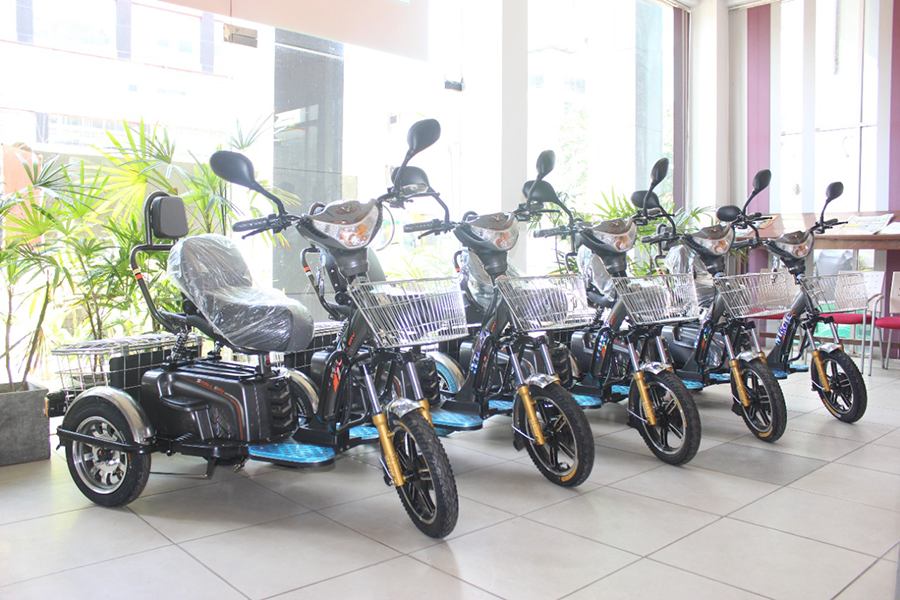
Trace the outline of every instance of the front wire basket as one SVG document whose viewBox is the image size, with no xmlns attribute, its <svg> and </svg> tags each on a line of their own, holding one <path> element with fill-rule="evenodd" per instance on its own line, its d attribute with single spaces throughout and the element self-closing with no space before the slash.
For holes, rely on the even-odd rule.
<svg viewBox="0 0 900 600">
<path fill-rule="evenodd" d="M 692 272 L 683 274 L 663 274 L 644 277 L 612 278 L 619 299 L 624 303 L 632 324 L 657 324 L 695 320 L 699 318 L 700 310 Z"/>
<path fill-rule="evenodd" d="M 836 275 L 829 275 L 805 277 L 801 279 L 801 284 L 813 308 L 825 313 L 851 312 L 865 309 L 868 298 L 864 275 L 859 272 L 847 272 Z"/>
<path fill-rule="evenodd" d="M 544 331 L 574 327 L 589 324 L 597 312 L 588 305 L 583 279 L 577 275 L 559 275 L 557 276 L 523 277 L 504 277 L 497 280 L 496 285 L 501 295 L 508 305 L 516 327 L 522 331 Z"/>
<path fill-rule="evenodd" d="M 463 297 L 458 278 L 438 278 L 430 279 L 359 283 L 352 284 L 348 290 L 351 297 L 370 327 L 378 343 L 384 347 L 406 347 L 437 343 L 468 335 Z"/>
<path fill-rule="evenodd" d="M 750 318 L 782 314 L 789 310 L 797 293 L 797 288 L 792 275 L 785 271 L 717 277 L 713 281 L 718 293 L 723 299 L 730 314 L 738 318 Z"/>
</svg>

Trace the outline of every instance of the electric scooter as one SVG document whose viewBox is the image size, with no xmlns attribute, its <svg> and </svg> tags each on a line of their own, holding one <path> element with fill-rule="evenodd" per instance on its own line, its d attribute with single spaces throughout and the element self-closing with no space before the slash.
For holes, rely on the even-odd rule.
<svg viewBox="0 0 900 600">
<path fill-rule="evenodd" d="M 412 337 L 445 336 L 448 324 L 426 322 L 419 309 L 444 292 L 407 291 L 402 286 L 384 289 L 366 281 L 366 248 L 382 223 L 382 203 L 404 204 L 404 190 L 396 188 L 374 201 L 335 201 L 315 215 L 289 215 L 280 199 L 255 181 L 252 163 L 240 154 L 220 151 L 212 155 L 209 165 L 218 176 L 269 198 L 278 211 L 270 216 L 235 223 L 234 229 L 252 235 L 295 227 L 302 236 L 317 241 L 352 285 L 347 321 L 318 381 L 297 370 L 270 368 L 269 352 L 300 352 L 308 345 L 315 329 L 307 307 L 277 291 L 255 286 L 246 262 L 230 239 L 216 235 L 190 236 L 182 199 L 154 192 L 145 202 L 145 242 L 132 249 L 131 264 L 153 319 L 178 338 L 165 363 L 140 373 L 140 387 L 131 392 L 107 386 L 88 388 L 71 401 L 58 432 L 73 480 L 85 496 L 102 506 L 122 506 L 136 499 L 147 484 L 153 452 L 177 453 L 206 458 L 210 477 L 217 464 L 242 464 L 251 459 L 298 467 L 326 465 L 361 440 L 350 436 L 352 427 L 373 422 L 378 434 L 386 484 L 395 488 L 413 524 L 430 537 L 444 537 L 452 531 L 458 518 L 458 498 L 451 466 L 418 398 L 386 397 L 375 389 L 372 373 L 381 364 L 406 360 L 396 349 Z M 181 314 L 157 309 L 137 261 L 144 252 L 169 252 L 169 276 L 184 295 Z M 402 314 L 403 324 L 393 323 L 394 336 L 372 328 L 372 309 L 405 301 L 414 309 Z M 440 133 L 436 121 L 423 121 L 410 128 L 407 159 L 434 143 Z M 215 341 L 214 350 L 202 358 L 185 348 L 194 328 Z M 257 357 L 256 366 L 222 360 L 223 348 Z M 360 390 L 364 403 L 353 402 Z"/>
</svg>

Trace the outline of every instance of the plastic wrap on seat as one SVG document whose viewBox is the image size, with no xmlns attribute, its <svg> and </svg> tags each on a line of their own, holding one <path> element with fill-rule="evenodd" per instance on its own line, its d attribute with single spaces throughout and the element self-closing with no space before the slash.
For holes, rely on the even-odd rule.
<svg viewBox="0 0 900 600">
<path fill-rule="evenodd" d="M 701 306 L 710 306 L 714 299 L 716 292 L 712 277 L 705 268 L 700 260 L 691 254 L 689 250 L 683 246 L 679 245 L 673 247 L 667 252 L 664 263 L 668 272 L 673 274 L 694 273 L 698 301 Z"/>
<path fill-rule="evenodd" d="M 482 262 L 476 254 L 464 249 L 460 257 L 460 271 L 464 278 L 465 284 L 475 300 L 482 308 L 487 309 L 492 301 L 494 292 L 494 286 L 490 276 L 486 272 Z M 520 272 L 509 262 L 506 274 L 510 277 L 521 277 Z"/>
<path fill-rule="evenodd" d="M 306 348 L 312 339 L 314 323 L 307 307 L 277 290 L 255 287 L 249 269 L 240 252 L 231 240 L 219 235 L 205 234 L 183 239 L 171 249 L 167 274 L 184 295 L 196 306 L 201 314 L 210 324 L 213 330 L 234 346 L 257 351 L 297 352 Z"/>
<path fill-rule="evenodd" d="M 579 270 L 583 277 L 588 288 L 593 287 L 607 303 L 611 305 L 616 300 L 616 294 L 613 280 L 602 260 L 588 248 L 582 245 L 578 248 L 577 255 L 577 259 Z"/>
</svg>

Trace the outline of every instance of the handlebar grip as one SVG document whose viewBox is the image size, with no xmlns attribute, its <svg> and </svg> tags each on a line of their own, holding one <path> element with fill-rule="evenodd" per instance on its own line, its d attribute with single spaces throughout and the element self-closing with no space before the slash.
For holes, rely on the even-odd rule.
<svg viewBox="0 0 900 600">
<path fill-rule="evenodd" d="M 761 212 L 756 212 L 749 215 L 747 215 L 746 219 L 750 221 L 760 220 L 763 216 Z"/>
<path fill-rule="evenodd" d="M 403 231 L 407 233 L 427 231 L 440 227 L 444 222 L 439 219 L 433 219 L 432 221 L 407 224 L 403 226 Z"/>
<path fill-rule="evenodd" d="M 556 236 L 563 235 L 568 233 L 568 227 L 561 226 L 555 228 L 540 230 L 535 231 L 534 236 L 536 238 L 551 237 Z"/>
<path fill-rule="evenodd" d="M 641 242 L 645 244 L 653 244 L 661 242 L 667 240 L 671 236 L 665 235 L 657 235 L 653 236 L 645 236 L 641 238 Z"/>
<path fill-rule="evenodd" d="M 269 217 L 262 217 L 264 218 L 248 219 L 250 220 L 239 221 L 233 224 L 233 231 L 240 232 L 260 229 L 268 227 L 271 225 L 271 221 Z"/>
<path fill-rule="evenodd" d="M 754 245 L 754 240 L 744 240 L 733 243 L 732 248 L 734 250 L 738 250 L 751 247 Z"/>
<path fill-rule="evenodd" d="M 835 218 L 827 220 L 822 224 L 827 227 L 830 226 L 834 226 L 838 224 L 839 224 L 839 219 Z"/>
</svg>

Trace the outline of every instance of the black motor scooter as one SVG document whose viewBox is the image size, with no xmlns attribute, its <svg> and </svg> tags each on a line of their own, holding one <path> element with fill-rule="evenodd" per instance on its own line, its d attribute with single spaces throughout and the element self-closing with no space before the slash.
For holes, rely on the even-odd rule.
<svg viewBox="0 0 900 600">
<path fill-rule="evenodd" d="M 271 369 L 269 352 L 295 353 L 307 347 L 314 333 L 312 317 L 303 305 L 274 290 L 256 287 L 242 255 L 228 238 L 215 235 L 190 236 L 182 199 L 154 193 L 145 201 L 145 241 L 131 252 L 131 265 L 153 318 L 178 339 L 164 365 L 142 371 L 140 387 L 131 392 L 107 386 L 88 388 L 73 400 L 57 433 L 66 450 L 68 466 L 76 485 L 92 501 L 103 506 L 122 506 L 138 498 L 148 479 L 153 452 L 177 453 L 207 458 L 209 477 L 218 463 L 243 465 L 249 459 L 293 466 L 323 466 L 361 440 L 350 436 L 353 426 L 373 422 L 378 432 L 386 483 L 394 487 L 415 526 L 431 537 L 443 537 L 455 528 L 459 502 L 450 463 L 420 403 L 402 397 L 386 397 L 376 391 L 371 373 L 382 363 L 405 360 L 403 355 L 381 341 L 356 301 L 348 304 L 348 319 L 317 383 L 298 370 Z M 394 301 L 366 282 L 366 248 L 381 226 L 383 202 L 404 203 L 403 189 L 396 189 L 370 202 L 337 201 L 315 215 L 291 216 L 278 198 L 255 181 L 252 163 L 240 154 L 219 151 L 209 159 L 217 176 L 269 198 L 278 210 L 275 214 L 234 224 L 234 229 L 251 235 L 295 227 L 306 239 L 314 239 L 333 259 L 358 296 L 379 305 Z M 183 293 L 183 312 L 176 314 L 157 309 L 136 259 L 144 252 L 169 252 L 169 276 Z M 436 121 L 422 121 L 410 129 L 407 159 L 436 141 L 440 131 Z M 201 359 L 186 343 L 195 328 L 215 341 L 215 350 Z M 256 366 L 222 360 L 222 348 L 257 357 Z M 416 333 L 420 315 L 415 311 L 405 315 L 404 325 Z M 363 404 L 354 401 L 362 389 Z"/>
</svg>

